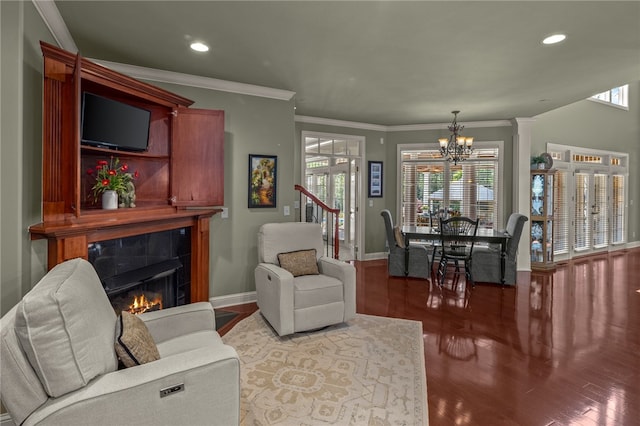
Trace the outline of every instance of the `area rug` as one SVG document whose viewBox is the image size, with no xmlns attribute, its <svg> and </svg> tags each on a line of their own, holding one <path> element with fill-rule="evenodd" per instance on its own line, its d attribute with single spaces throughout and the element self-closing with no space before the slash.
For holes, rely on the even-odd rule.
<svg viewBox="0 0 640 426">
<path fill-rule="evenodd" d="M 358 314 L 354 320 L 317 331 L 279 337 L 258 311 L 238 323 L 223 337 L 223 341 L 237 350 L 241 363 L 241 425 L 428 425 L 427 391 L 421 322 Z"/>
</svg>

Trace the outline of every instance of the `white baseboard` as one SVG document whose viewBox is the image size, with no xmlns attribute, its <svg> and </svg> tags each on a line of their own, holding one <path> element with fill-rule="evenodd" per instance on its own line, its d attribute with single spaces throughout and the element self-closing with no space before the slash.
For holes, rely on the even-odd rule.
<svg viewBox="0 0 640 426">
<path fill-rule="evenodd" d="M 0 415 L 0 426 L 15 426 L 15 424 L 12 420 L 10 415 L 8 413 L 4 413 Z"/>
<path fill-rule="evenodd" d="M 212 297 L 209 299 L 211 304 L 215 308 L 220 308 L 228 306 L 240 305 L 250 303 L 257 302 L 257 296 L 255 291 L 251 292 L 239 293 L 228 295 Z"/>
<path fill-rule="evenodd" d="M 385 252 L 379 252 L 377 253 L 366 253 L 364 256 L 364 261 L 373 260 L 387 259 L 389 253 Z"/>
</svg>

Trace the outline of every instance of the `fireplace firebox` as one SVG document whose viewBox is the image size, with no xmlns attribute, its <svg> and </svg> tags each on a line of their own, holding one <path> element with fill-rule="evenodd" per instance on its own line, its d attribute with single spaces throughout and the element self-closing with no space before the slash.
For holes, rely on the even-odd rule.
<svg viewBox="0 0 640 426">
<path fill-rule="evenodd" d="M 128 311 L 135 314 L 186 304 L 190 301 L 190 239 L 190 228 L 179 228 L 173 230 L 163 231 L 104 241 L 89 244 L 88 250 L 89 260 L 96 270 L 115 312 Z"/>
</svg>

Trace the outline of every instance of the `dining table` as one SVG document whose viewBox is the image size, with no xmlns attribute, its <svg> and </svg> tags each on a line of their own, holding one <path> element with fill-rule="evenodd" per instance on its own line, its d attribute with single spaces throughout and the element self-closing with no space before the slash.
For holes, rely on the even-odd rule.
<svg viewBox="0 0 640 426">
<path fill-rule="evenodd" d="M 450 235 L 444 236 L 444 239 L 454 241 L 458 239 L 464 239 L 464 241 L 470 241 L 492 244 L 500 244 L 501 256 L 500 272 L 501 284 L 505 286 L 505 272 L 507 253 L 506 255 L 507 244 L 511 236 L 508 232 L 479 227 L 475 236 L 462 236 Z M 408 262 L 408 255 L 409 245 L 411 240 L 434 241 L 440 241 L 443 237 L 437 227 L 425 226 L 402 226 L 402 231 L 405 241 L 405 248 L 407 252 L 405 256 L 405 262 Z"/>
</svg>

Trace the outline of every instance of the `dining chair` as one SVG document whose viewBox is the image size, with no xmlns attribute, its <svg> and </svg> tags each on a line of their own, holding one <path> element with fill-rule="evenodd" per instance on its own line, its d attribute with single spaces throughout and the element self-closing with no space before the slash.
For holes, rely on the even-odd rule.
<svg viewBox="0 0 640 426">
<path fill-rule="evenodd" d="M 449 218 L 450 216 L 448 211 L 444 209 L 440 209 L 429 212 L 430 222 L 430 228 L 437 230 L 440 224 L 440 220 Z M 431 240 L 430 243 L 432 247 L 432 256 L 431 265 L 435 264 L 436 256 L 441 256 L 441 240 Z"/>
<path fill-rule="evenodd" d="M 441 254 L 438 270 L 438 275 L 441 287 L 443 285 L 447 271 L 450 267 L 454 267 L 454 273 L 453 284 L 457 285 L 461 271 L 461 263 L 464 263 L 464 271 L 466 280 L 471 283 L 473 288 L 474 284 L 471 272 L 472 255 L 474 243 L 474 239 L 469 237 L 475 237 L 477 231 L 479 220 L 461 216 L 454 216 L 446 219 L 440 219 L 440 239 L 441 245 L 440 256 Z"/>
</svg>

